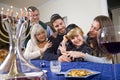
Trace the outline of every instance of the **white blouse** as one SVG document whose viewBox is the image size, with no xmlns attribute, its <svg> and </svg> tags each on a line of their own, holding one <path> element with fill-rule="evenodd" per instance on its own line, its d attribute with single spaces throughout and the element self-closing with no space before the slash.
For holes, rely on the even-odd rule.
<svg viewBox="0 0 120 80">
<path fill-rule="evenodd" d="M 32 44 L 34 43 L 30 40 L 32 39 L 30 39 L 27 44 L 27 46 L 23 55 L 26 59 L 33 59 L 37 58 L 41 56 L 40 49 L 36 44 Z"/>
</svg>

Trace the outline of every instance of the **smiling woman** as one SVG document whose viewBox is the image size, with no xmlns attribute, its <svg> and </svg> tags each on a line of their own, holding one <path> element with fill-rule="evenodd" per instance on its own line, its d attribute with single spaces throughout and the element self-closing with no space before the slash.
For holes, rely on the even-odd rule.
<svg viewBox="0 0 120 80">
<path fill-rule="evenodd" d="M 47 33 L 45 29 L 40 25 L 39 24 L 35 24 L 33 27 L 32 31 L 31 32 L 31 39 L 28 41 L 27 46 L 25 51 L 24 56 L 26 59 L 41 59 L 42 56 L 47 49 L 48 48 L 52 45 L 51 42 L 50 43 L 47 37 Z"/>
</svg>

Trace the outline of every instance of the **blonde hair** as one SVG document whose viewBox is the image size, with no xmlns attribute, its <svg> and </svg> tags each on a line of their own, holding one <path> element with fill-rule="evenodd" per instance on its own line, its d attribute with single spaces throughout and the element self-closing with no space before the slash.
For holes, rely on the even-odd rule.
<svg viewBox="0 0 120 80">
<path fill-rule="evenodd" d="M 39 43 L 35 36 L 37 34 L 38 34 L 43 31 L 45 32 L 46 37 L 47 39 L 47 33 L 45 29 L 39 24 L 35 24 L 35 26 L 34 24 L 31 32 L 31 39 L 34 44 L 38 44 Z"/>
<path fill-rule="evenodd" d="M 76 27 L 72 29 L 67 33 L 66 37 L 71 40 L 73 38 L 77 35 L 79 35 L 80 34 L 83 38 L 84 34 L 83 30 L 79 27 Z"/>
</svg>

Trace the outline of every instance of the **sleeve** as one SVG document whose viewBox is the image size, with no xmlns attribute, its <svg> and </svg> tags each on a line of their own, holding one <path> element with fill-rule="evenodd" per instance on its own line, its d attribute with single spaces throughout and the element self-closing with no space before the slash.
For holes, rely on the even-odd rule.
<svg viewBox="0 0 120 80">
<path fill-rule="evenodd" d="M 50 61 L 51 60 L 58 60 L 59 55 L 60 56 L 57 52 L 58 47 L 60 43 L 59 44 L 60 40 L 57 36 L 57 39 L 52 36 L 47 39 L 50 40 L 51 43 L 52 41 L 52 46 L 45 51 L 43 55 L 42 59 Z M 59 39 L 59 40 L 58 41 L 58 39 Z"/>
<path fill-rule="evenodd" d="M 52 29 L 48 26 L 47 27 L 47 37 L 50 37 L 53 33 Z"/>
<path fill-rule="evenodd" d="M 59 55 L 51 53 L 45 52 L 42 58 L 44 60 L 50 61 L 53 60 L 58 60 Z"/>
<path fill-rule="evenodd" d="M 92 62 L 103 63 L 112 63 L 112 60 L 109 60 L 105 57 L 99 57 L 93 56 L 89 54 L 86 54 L 86 58 L 85 56 L 84 60 Z"/>
<path fill-rule="evenodd" d="M 29 40 L 26 48 L 24 54 L 23 54 L 26 59 L 34 59 L 39 57 L 40 56 L 41 56 L 40 50 L 38 49 L 36 49 L 35 45 L 32 44 L 31 40 Z"/>
<path fill-rule="evenodd" d="M 81 52 L 89 54 L 91 54 L 91 49 L 88 47 L 84 47 L 82 51 Z"/>
<path fill-rule="evenodd" d="M 51 60 L 57 60 L 59 56 L 56 52 L 55 52 L 57 47 L 53 41 L 55 40 L 53 39 L 48 39 L 53 43 L 52 47 L 48 48 L 44 53 L 42 59 L 50 61 Z M 51 38 L 52 38 L 52 37 L 51 36 Z"/>
</svg>

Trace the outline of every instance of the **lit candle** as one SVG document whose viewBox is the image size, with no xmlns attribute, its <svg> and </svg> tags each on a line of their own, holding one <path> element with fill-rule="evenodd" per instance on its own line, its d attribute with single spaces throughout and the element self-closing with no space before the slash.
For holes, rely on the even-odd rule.
<svg viewBox="0 0 120 80">
<path fill-rule="evenodd" d="M 17 21 L 19 17 L 17 16 L 19 16 L 17 11 L 16 13 L 16 19 Z"/>
<path fill-rule="evenodd" d="M 10 15 L 10 13 L 9 11 L 11 10 L 7 9 L 7 12 L 6 15 L 8 19 Z"/>
<path fill-rule="evenodd" d="M 13 10 L 13 6 L 11 6 L 11 11 L 10 12 L 12 18 L 14 13 Z"/>
<path fill-rule="evenodd" d="M 3 12 L 4 8 L 1 8 L 1 14 L 3 14 Z"/>
<path fill-rule="evenodd" d="M 4 11 L 3 13 L 4 9 L 5 8 L 1 8 L 1 20 L 3 19 Z"/>
<path fill-rule="evenodd" d="M 29 16 L 32 16 L 32 11 L 33 10 L 29 9 Z"/>
<path fill-rule="evenodd" d="M 27 8 L 24 7 L 25 11 L 26 11 L 26 15 L 24 16 L 28 17 L 28 13 Z"/>
<path fill-rule="evenodd" d="M 32 11 L 33 10 L 29 9 L 29 14 L 28 12 L 29 16 L 29 19 L 32 20 Z"/>
<path fill-rule="evenodd" d="M 21 15 L 19 15 L 23 18 L 24 17 L 24 13 L 21 7 L 20 9 Z"/>
</svg>

